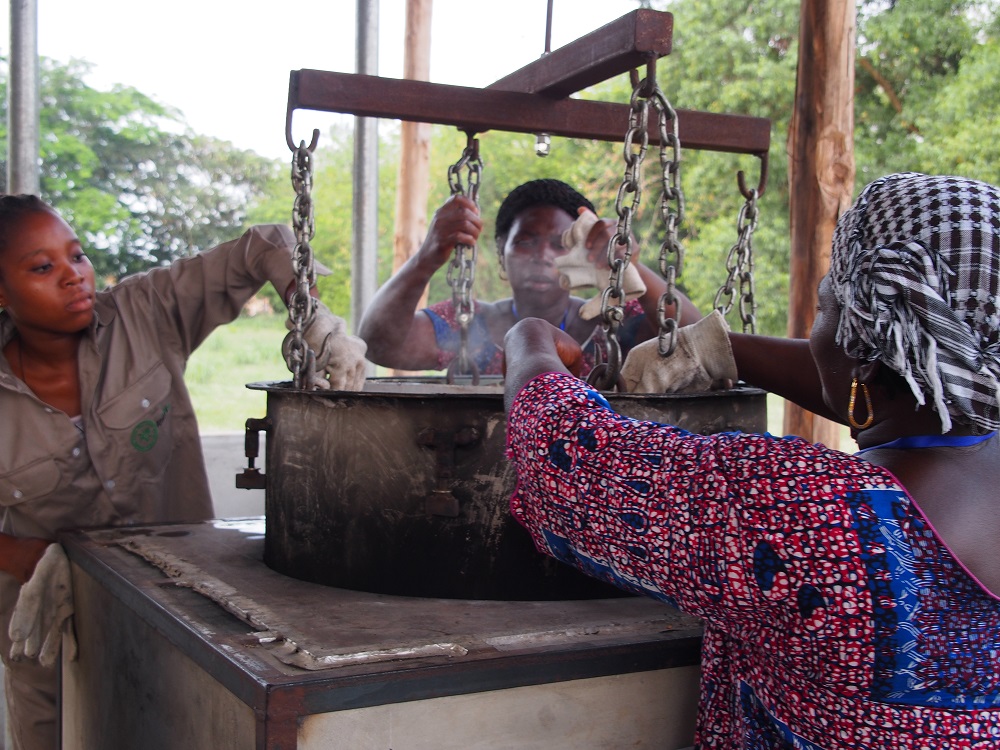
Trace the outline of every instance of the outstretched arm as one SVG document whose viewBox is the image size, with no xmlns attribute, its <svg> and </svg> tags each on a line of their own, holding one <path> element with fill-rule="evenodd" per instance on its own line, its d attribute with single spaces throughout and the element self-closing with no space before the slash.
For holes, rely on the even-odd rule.
<svg viewBox="0 0 1000 750">
<path fill-rule="evenodd" d="M 823 399 L 823 390 L 817 367 L 810 350 L 808 339 L 792 339 L 748 334 L 730 333 L 729 336 L 740 379 L 752 385 L 776 394 L 815 414 L 837 422 L 842 421 L 826 405 Z"/>
<path fill-rule="evenodd" d="M 730 333 L 729 337 L 740 378 L 750 384 L 776 394 L 818 415 L 837 422 L 842 420 L 824 404 L 822 386 L 817 368 L 806 339 L 790 339 L 749 334 Z M 545 372 L 568 372 L 579 374 L 574 364 L 579 361 L 579 346 L 569 337 L 543 320 L 528 318 L 519 322 L 506 334 L 504 347 L 506 367 L 505 382 L 505 402 L 508 409 L 519 391 L 533 378 Z"/>
<path fill-rule="evenodd" d="M 666 291 L 667 287 L 666 282 L 660 275 L 637 260 L 633 260 L 647 291 L 638 299 L 645 313 L 648 331 L 643 331 L 645 338 L 650 338 L 659 333 L 659 327 L 657 313 L 660 298 Z M 668 317 L 674 314 L 675 307 L 679 308 L 679 325 L 683 326 L 688 325 L 700 320 L 703 316 L 699 309 L 681 292 L 675 289 L 676 305 L 668 305 L 665 312 Z"/>
<path fill-rule="evenodd" d="M 579 344 L 570 336 L 546 321 L 536 318 L 525 318 L 514 325 L 505 335 L 504 344 L 505 370 L 504 375 L 505 397 L 505 408 L 509 409 L 518 392 L 533 378 L 545 372 L 562 372 L 580 376 L 583 366 L 583 353 Z"/>
<path fill-rule="evenodd" d="M 426 314 L 416 309 L 433 274 L 450 259 L 457 244 L 475 244 L 483 227 L 475 202 L 459 194 L 450 198 L 437 210 L 431 222 L 426 239 L 419 249 L 377 293 L 360 321 L 358 335 L 368 343 L 368 360 L 384 366 L 411 370 L 438 368 L 438 351 L 432 323 Z"/>
</svg>

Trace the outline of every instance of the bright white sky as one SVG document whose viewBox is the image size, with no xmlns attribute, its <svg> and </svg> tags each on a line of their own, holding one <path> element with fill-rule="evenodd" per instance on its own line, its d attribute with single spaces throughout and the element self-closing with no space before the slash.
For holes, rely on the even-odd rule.
<svg viewBox="0 0 1000 750">
<path fill-rule="evenodd" d="M 355 72 L 356 0 L 327 0 L 323 2 L 281 2 L 274 0 L 38 0 L 39 54 L 62 61 L 77 57 L 95 65 L 87 83 L 102 90 L 116 83 L 132 86 L 159 101 L 181 110 L 193 131 L 225 139 L 269 157 L 288 158 L 284 125 L 289 70 L 308 68 L 344 72 Z M 544 50 L 547 1 L 543 0 L 433 0 L 430 78 L 433 82 L 482 87 L 536 59 Z M 552 43 L 553 50 L 639 7 L 637 0 L 554 0 Z M 379 76 L 402 77 L 406 0 L 379 0 Z M 293 139 L 302 140 L 317 126 L 323 135 L 338 115 L 298 111 L 293 118 Z M 10 50 L 9 10 L 0 21 L 0 48 L 6 56 Z"/>
</svg>

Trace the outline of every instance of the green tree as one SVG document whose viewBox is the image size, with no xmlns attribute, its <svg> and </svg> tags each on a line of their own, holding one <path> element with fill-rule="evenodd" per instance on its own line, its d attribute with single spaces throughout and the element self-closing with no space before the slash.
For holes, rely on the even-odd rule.
<svg viewBox="0 0 1000 750">
<path fill-rule="evenodd" d="M 764 117 L 771 121 L 771 143 L 767 189 L 759 203 L 760 219 L 753 241 L 756 275 L 757 331 L 783 335 L 786 323 L 788 236 L 787 162 L 784 149 L 794 92 L 798 47 L 798 0 L 770 0 L 753 3 L 741 0 L 701 3 L 679 0 L 665 6 L 674 14 L 674 41 L 672 53 L 657 64 L 657 80 L 665 97 L 676 108 Z M 737 238 L 737 216 L 745 201 L 737 189 L 736 171 L 744 171 L 748 185 L 756 185 L 761 165 L 753 157 L 685 149 L 681 122 L 681 183 L 685 198 L 685 215 L 680 229 L 686 255 L 679 283 L 701 310 L 710 310 L 721 285 L 727 280 L 727 257 Z M 659 167 L 652 146 L 644 169 L 645 186 L 637 233 L 646 263 L 655 269 L 656 255 L 664 230 L 656 208 L 661 196 Z M 624 161 L 616 148 L 613 176 L 594 179 L 593 187 L 606 209 L 614 206 L 614 196 L 624 173 Z M 632 91 L 627 75 L 595 87 L 584 95 L 604 100 L 627 102 Z M 581 163 L 600 161 L 604 152 L 604 144 L 595 156 L 580 155 Z M 730 325 L 737 330 L 742 326 L 735 312 L 730 315 Z"/>
<path fill-rule="evenodd" d="M 179 111 L 159 103 L 131 87 L 115 86 L 109 91 L 98 91 L 83 82 L 91 66 L 79 59 L 64 63 L 42 58 L 40 65 L 41 196 L 58 209 L 85 241 L 99 278 L 109 281 L 203 250 L 242 231 L 248 205 L 271 189 L 278 174 L 277 164 L 252 152 L 236 149 L 228 142 L 190 132 Z M 6 116 L 0 125 L 2 156 L 6 160 Z M 6 69 L 0 83 L 1 106 L 6 107 Z"/>
<path fill-rule="evenodd" d="M 1000 46 L 997 0 L 864 0 L 858 4 L 855 118 L 856 189 L 886 173 L 903 170 L 952 173 L 1000 182 L 1000 147 L 993 135 L 1000 108 Z M 799 0 L 671 0 L 652 4 L 675 14 L 673 53 L 658 62 L 657 77 L 662 91 L 675 108 L 766 117 L 771 122 L 769 175 L 755 235 L 757 331 L 784 336 L 788 295 L 789 201 L 786 147 L 794 99 L 799 48 Z M 556 177 L 576 186 L 593 201 L 602 215 L 613 216 L 615 198 L 625 170 L 621 144 L 555 139 L 550 157 L 536 158 L 533 136 L 492 131 L 480 135 L 480 151 L 486 167 L 478 196 L 485 224 L 480 244 L 475 293 L 486 300 L 508 295 L 509 288 L 497 272 L 492 223 L 502 198 L 517 184 L 536 177 Z M 681 230 L 687 256 L 679 283 L 703 310 L 710 309 L 727 274 L 726 259 L 736 239 L 737 215 L 744 201 L 737 189 L 736 172 L 743 169 L 750 185 L 757 183 L 759 164 L 753 157 L 682 149 L 682 180 L 686 210 Z M 382 129 L 383 177 L 380 187 L 380 283 L 390 272 L 398 129 Z M 662 230 L 657 208 L 660 195 L 657 158 L 652 148 L 647 156 L 642 204 L 635 226 L 645 262 L 654 268 Z M 429 214 L 448 196 L 446 170 L 461 154 L 466 137 L 455 129 L 438 126 L 433 131 Z M 317 189 L 341 191 L 329 202 L 347 224 L 339 228 L 344 248 L 349 246 L 350 195 L 342 186 L 349 184 L 351 139 L 347 132 L 321 148 L 325 159 L 339 164 L 335 179 L 344 185 L 325 187 L 325 175 L 317 177 Z M 627 103 L 632 90 L 626 75 L 581 92 L 583 97 Z M 431 300 L 445 299 L 451 294 L 442 269 L 431 282 Z M 326 153 L 327 148 L 344 150 L 341 156 Z M 735 314 L 730 314 L 730 325 L 740 328 Z"/>
<path fill-rule="evenodd" d="M 921 135 L 917 148 L 921 165 L 928 172 L 959 174 L 1000 185 L 1000 144 L 996 137 L 996 123 L 1000 116 L 1000 40 L 992 38 L 974 47 L 960 62 L 958 73 L 936 91 L 929 106 L 914 116 L 914 123 Z"/>
<path fill-rule="evenodd" d="M 939 103 L 938 92 L 949 86 L 958 73 L 964 57 L 976 51 L 983 10 L 989 14 L 986 4 L 972 0 L 924 0 L 902 3 L 867 0 L 859 4 L 856 65 L 855 142 L 858 187 L 888 172 L 929 169 L 921 155 L 927 138 L 921 127 Z"/>
</svg>

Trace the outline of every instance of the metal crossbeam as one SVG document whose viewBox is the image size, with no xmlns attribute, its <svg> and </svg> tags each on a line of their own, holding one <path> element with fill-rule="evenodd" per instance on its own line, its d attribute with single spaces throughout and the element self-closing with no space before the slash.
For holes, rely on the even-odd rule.
<svg viewBox="0 0 1000 750">
<path fill-rule="evenodd" d="M 471 134 L 495 130 L 620 142 L 631 112 L 628 104 L 568 98 L 574 92 L 655 61 L 671 52 L 673 21 L 672 13 L 639 9 L 551 53 L 483 89 L 419 81 L 313 70 L 291 71 L 286 118 L 286 138 L 291 149 L 295 148 L 290 132 L 292 112 L 302 109 L 448 125 Z M 677 109 L 679 137 L 685 148 L 766 156 L 770 143 L 770 121 L 765 118 Z M 657 122 L 649 122 L 649 143 L 660 146 Z"/>
<path fill-rule="evenodd" d="M 555 136 L 613 141 L 622 141 L 630 110 L 627 104 L 571 99 L 554 100 L 544 95 L 464 87 L 417 81 L 311 70 L 300 70 L 291 72 L 288 101 L 289 115 L 294 108 L 449 125 L 466 132 L 478 133 L 494 130 L 527 133 L 544 132 Z M 768 151 L 770 140 L 770 121 L 764 118 L 677 109 L 680 139 L 686 148 L 761 155 Z M 660 144 L 656 122 L 650 122 L 650 144 Z"/>
<path fill-rule="evenodd" d="M 668 55 L 672 45 L 673 17 L 670 13 L 645 9 L 638 9 L 546 55 L 490 85 L 489 89 L 541 94 L 554 98 L 562 98 L 631 70 L 643 67 L 650 61 Z"/>
</svg>

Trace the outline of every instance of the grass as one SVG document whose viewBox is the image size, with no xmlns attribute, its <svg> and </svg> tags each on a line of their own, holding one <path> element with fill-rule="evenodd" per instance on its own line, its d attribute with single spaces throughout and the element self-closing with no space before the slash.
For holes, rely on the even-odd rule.
<svg viewBox="0 0 1000 750">
<path fill-rule="evenodd" d="M 216 329 L 189 359 L 185 379 L 192 398 L 202 434 L 226 432 L 244 432 L 247 417 L 263 417 L 266 413 L 266 392 L 247 389 L 246 383 L 265 381 L 286 381 L 292 378 L 281 355 L 281 344 L 286 332 L 284 325 L 285 315 L 242 316 L 232 323 Z"/>
</svg>

